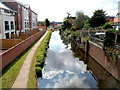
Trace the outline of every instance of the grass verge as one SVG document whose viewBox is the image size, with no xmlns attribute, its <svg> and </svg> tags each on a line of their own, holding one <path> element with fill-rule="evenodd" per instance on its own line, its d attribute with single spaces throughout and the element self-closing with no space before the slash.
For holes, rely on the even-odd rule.
<svg viewBox="0 0 120 90">
<path fill-rule="evenodd" d="M 46 57 L 47 51 L 47 50 L 49 46 L 48 47 L 49 41 L 52 33 L 53 32 L 49 31 L 43 40 L 40 44 L 35 52 L 32 63 L 31 64 L 29 75 L 28 86 L 26 87 L 31 88 L 37 88 L 37 79 L 36 78 L 40 76 L 41 76 L 42 72 L 42 68 L 44 63 L 44 58 Z"/>
<path fill-rule="evenodd" d="M 1 88 L 11 88 L 17 76 L 24 61 L 26 57 L 30 50 L 39 39 L 37 40 L 30 46 L 21 54 L 12 62 L 6 67 L 2 70 L 2 77 L 1 76 L 0 78 L 2 78 L 2 83 L 2 87 L 0 87 Z M 41 35 L 40 39 L 42 37 Z"/>
</svg>

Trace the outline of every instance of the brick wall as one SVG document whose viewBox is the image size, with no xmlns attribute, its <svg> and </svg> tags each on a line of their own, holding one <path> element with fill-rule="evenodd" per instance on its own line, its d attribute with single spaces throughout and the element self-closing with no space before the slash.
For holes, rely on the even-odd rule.
<svg viewBox="0 0 120 90">
<path fill-rule="evenodd" d="M 110 73 L 118 80 L 120 81 L 120 61 L 114 61 L 114 63 L 111 63 L 109 60 L 108 61 L 103 49 L 99 46 L 89 41 L 89 47 L 88 54 L 93 58 L 102 66 Z"/>
<path fill-rule="evenodd" d="M 2 60 L 2 65 L 0 65 L 0 69 L 2 69 L 6 66 L 11 62 L 18 56 L 26 49 L 40 37 L 45 31 L 44 29 L 44 31 L 40 31 L 37 33 L 26 39 L 13 47 L 4 52 L 5 53 L 0 54 L 0 63 Z"/>
</svg>

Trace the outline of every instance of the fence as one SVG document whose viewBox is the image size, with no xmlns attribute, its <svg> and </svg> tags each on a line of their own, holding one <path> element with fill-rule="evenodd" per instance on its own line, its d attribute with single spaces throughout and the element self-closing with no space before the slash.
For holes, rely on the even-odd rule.
<svg viewBox="0 0 120 90">
<path fill-rule="evenodd" d="M 11 48 L 11 47 L 16 45 L 17 44 L 23 40 L 19 39 L 0 39 L 0 40 L 2 43 L 0 47 L 0 49 L 7 49 Z"/>
<path fill-rule="evenodd" d="M 103 46 L 103 40 L 101 40 L 97 38 L 90 36 L 89 35 L 89 40 L 101 46 Z"/>
<path fill-rule="evenodd" d="M 45 30 L 43 31 L 39 31 L 39 32 L 24 40 L 18 44 L 14 46 L 6 51 L 4 53 L 0 54 L 0 63 L 2 60 L 2 66 L 0 66 L 0 69 L 2 69 L 6 66 L 11 62 L 18 56 L 26 49 L 33 43 L 42 35 L 44 35 L 42 34 L 46 31 Z"/>
</svg>

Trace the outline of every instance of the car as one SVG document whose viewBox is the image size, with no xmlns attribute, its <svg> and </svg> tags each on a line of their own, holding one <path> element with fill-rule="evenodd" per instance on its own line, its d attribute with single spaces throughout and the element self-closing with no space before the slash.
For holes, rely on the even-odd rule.
<svg viewBox="0 0 120 90">
<path fill-rule="evenodd" d="M 41 31 L 44 29 L 40 28 L 37 30 Z"/>
</svg>

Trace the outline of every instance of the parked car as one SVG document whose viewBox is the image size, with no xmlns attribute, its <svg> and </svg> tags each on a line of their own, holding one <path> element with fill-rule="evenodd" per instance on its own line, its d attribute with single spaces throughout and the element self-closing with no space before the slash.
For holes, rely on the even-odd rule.
<svg viewBox="0 0 120 90">
<path fill-rule="evenodd" d="M 41 31 L 44 29 L 40 28 L 37 30 Z"/>
</svg>

